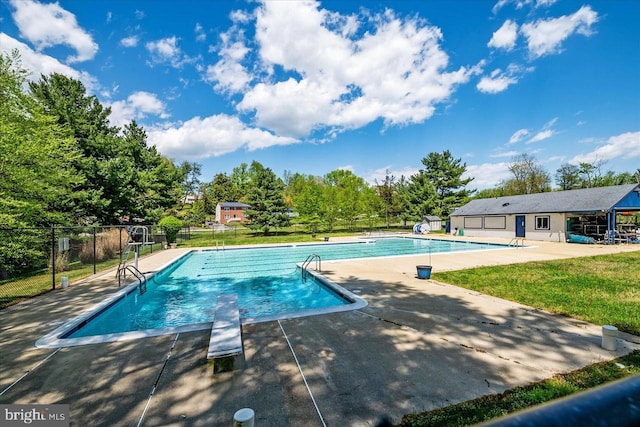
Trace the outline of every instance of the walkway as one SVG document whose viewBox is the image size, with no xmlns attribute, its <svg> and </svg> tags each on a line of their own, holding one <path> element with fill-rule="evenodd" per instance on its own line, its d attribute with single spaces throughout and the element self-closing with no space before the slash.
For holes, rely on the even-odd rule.
<svg viewBox="0 0 640 427">
<path fill-rule="evenodd" d="M 246 406 L 255 409 L 258 426 L 371 426 L 381 414 L 388 414 L 396 422 L 406 413 L 426 410 L 501 391 L 640 349 L 638 337 L 627 337 L 630 341 L 620 341 L 616 353 L 600 348 L 600 326 L 556 316 L 518 304 L 436 282 L 416 279 L 415 264 L 424 262 L 424 256 L 377 260 L 323 263 L 324 274 L 365 298 L 370 306 L 358 311 L 243 326 L 245 369 L 212 377 L 205 362 L 209 331 L 157 337 L 133 341 L 53 350 L 36 349 L 33 344 L 38 338 L 118 289 L 112 273 L 48 293 L 0 312 L 0 403 L 70 403 L 72 425 L 136 426 L 231 426 L 234 411 Z M 632 245 L 605 246 L 536 243 L 537 248 L 431 256 L 435 271 L 471 266 L 600 254 L 640 249 Z M 185 250 L 179 249 L 160 252 L 139 262 L 144 271 L 158 268 Z"/>
</svg>

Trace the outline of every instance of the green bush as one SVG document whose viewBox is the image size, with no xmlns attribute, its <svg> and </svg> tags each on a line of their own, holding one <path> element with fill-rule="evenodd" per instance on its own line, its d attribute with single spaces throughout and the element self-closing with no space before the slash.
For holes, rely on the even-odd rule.
<svg viewBox="0 0 640 427">
<path fill-rule="evenodd" d="M 177 234 L 182 228 L 182 222 L 174 216 L 169 216 L 162 218 L 158 224 L 164 231 L 167 239 L 167 243 L 176 243 L 177 238 Z"/>
</svg>

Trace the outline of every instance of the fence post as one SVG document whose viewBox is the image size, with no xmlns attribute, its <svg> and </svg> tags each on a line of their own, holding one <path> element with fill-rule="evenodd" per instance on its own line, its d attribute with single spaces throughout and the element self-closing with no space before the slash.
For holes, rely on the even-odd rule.
<svg viewBox="0 0 640 427">
<path fill-rule="evenodd" d="M 96 228 L 94 225 L 93 230 L 93 274 L 95 275 L 97 271 L 96 264 L 96 253 L 97 249 L 96 234 Z"/>
<path fill-rule="evenodd" d="M 51 227 L 51 250 L 52 258 L 51 262 L 52 268 L 52 290 L 55 290 L 56 270 L 56 248 L 55 231 L 55 227 L 53 224 Z"/>
</svg>

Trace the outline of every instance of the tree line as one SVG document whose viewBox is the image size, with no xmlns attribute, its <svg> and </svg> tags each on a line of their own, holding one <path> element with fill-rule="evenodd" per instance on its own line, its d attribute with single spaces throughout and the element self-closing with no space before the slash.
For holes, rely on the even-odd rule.
<svg viewBox="0 0 640 427">
<path fill-rule="evenodd" d="M 281 179 L 272 170 L 256 161 L 234 167 L 230 174 L 217 173 L 210 182 L 201 180 L 201 165 L 193 162 L 175 163 L 147 144 L 146 130 L 133 120 L 122 128 L 113 126 L 109 122 L 110 109 L 103 106 L 95 96 L 89 95 L 81 82 L 57 73 L 42 77 L 36 82 L 28 82 L 26 70 L 22 69 L 18 52 L 0 55 L 0 228 L 33 227 L 56 225 L 107 225 L 136 220 L 154 224 L 167 215 L 179 216 L 186 224 L 201 224 L 214 215 L 217 203 L 233 201 L 249 203 L 250 227 L 264 232 L 289 225 L 293 219 L 315 231 L 320 227 L 331 230 L 339 223 L 353 228 L 358 221 L 383 223 L 420 221 L 429 214 L 444 218 L 473 197 L 490 197 L 551 191 L 551 176 L 530 154 L 516 156 L 509 165 L 511 177 L 494 188 L 478 191 L 468 188 L 473 179 L 465 176 L 467 165 L 447 151 L 430 153 L 421 160 L 421 169 L 413 175 L 396 177 L 388 171 L 383 179 L 370 184 L 349 170 L 334 170 L 320 177 L 286 170 Z M 601 171 L 602 163 L 564 165 L 555 172 L 558 189 L 567 189 L 640 182 L 640 172 L 618 174 Z M 197 195 L 195 202 L 185 209 L 188 195 Z"/>
<path fill-rule="evenodd" d="M 57 73 L 42 77 L 38 82 L 27 82 L 27 72 L 22 68 L 18 52 L 0 55 L 0 228 L 60 225 L 117 224 L 128 218 L 137 218 L 152 221 L 158 220 L 166 210 L 174 207 L 179 201 L 183 191 L 182 185 L 189 170 L 189 164 L 177 165 L 170 159 L 158 153 L 155 147 L 147 145 L 147 136 L 143 128 L 133 121 L 121 128 L 112 126 L 109 121 L 110 109 L 103 107 L 95 96 L 88 95 L 81 82 Z"/>
<path fill-rule="evenodd" d="M 511 178 L 501 181 L 496 187 L 479 191 L 475 197 L 485 198 L 537 193 L 553 191 L 551 174 L 536 160 L 535 156 L 525 153 L 514 157 L 508 166 Z M 556 186 L 555 190 L 568 190 L 629 184 L 640 183 L 640 168 L 633 173 L 627 172 L 617 173 L 611 170 L 603 171 L 604 161 L 599 161 L 592 163 L 583 162 L 576 164 L 564 163 L 555 171 L 554 178 Z"/>
<path fill-rule="evenodd" d="M 466 188 L 473 178 L 462 178 L 467 166 L 445 149 L 442 153 L 432 152 L 421 160 L 424 168 L 408 178 L 402 176 L 398 178 L 387 172 L 384 179 L 371 185 L 349 170 L 338 169 L 321 176 L 285 171 L 283 178 L 279 178 L 272 170 L 255 161 L 248 165 L 244 163 L 234 168 L 230 174 L 218 173 L 211 182 L 198 183 L 198 196 L 189 209 L 184 211 L 184 216 L 190 223 L 202 223 L 215 212 L 215 206 L 220 202 L 237 201 L 249 204 L 248 216 L 251 220 L 248 226 L 266 233 L 271 229 L 290 225 L 293 215 L 297 223 L 306 225 L 314 232 L 320 227 L 330 231 L 339 223 L 348 228 L 354 228 L 358 221 L 363 221 L 368 225 L 378 224 L 382 218 L 388 227 L 392 221 L 419 221 L 428 215 L 446 217 L 457 207 L 465 203 L 474 191 Z M 196 163 L 191 169 L 196 171 L 200 168 Z"/>
</svg>

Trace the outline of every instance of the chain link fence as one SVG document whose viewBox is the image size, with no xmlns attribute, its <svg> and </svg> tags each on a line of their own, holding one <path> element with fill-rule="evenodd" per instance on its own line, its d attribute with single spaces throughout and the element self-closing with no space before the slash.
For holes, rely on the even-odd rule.
<svg viewBox="0 0 640 427">
<path fill-rule="evenodd" d="M 121 256 L 128 240 L 128 226 L 93 226 L 91 227 L 68 227 L 0 229 L 0 309 L 37 295 L 61 287 L 63 282 L 77 280 L 117 266 L 121 260 Z M 140 248 L 140 255 L 145 255 L 166 248 L 166 240 L 163 232 L 158 226 L 147 226 L 151 243 Z M 189 230 L 185 229 L 178 234 L 178 241 L 188 240 L 190 236 Z"/>
</svg>

